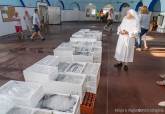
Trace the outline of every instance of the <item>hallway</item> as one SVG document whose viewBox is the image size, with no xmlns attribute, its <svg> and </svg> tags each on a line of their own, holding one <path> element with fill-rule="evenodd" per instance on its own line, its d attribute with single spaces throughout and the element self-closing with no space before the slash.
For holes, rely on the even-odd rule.
<svg viewBox="0 0 165 114">
<path fill-rule="evenodd" d="M 114 68 L 115 61 L 113 57 L 115 52 L 115 48 L 118 37 L 116 33 L 117 25 L 119 24 L 114 24 L 113 31 L 112 33 L 103 32 L 103 53 L 101 73 L 101 78 L 99 86 L 97 95 L 97 99 L 95 107 L 95 114 L 132 114 L 131 111 L 136 112 L 138 111 L 132 109 L 150 109 L 149 111 L 153 111 L 151 109 L 155 109 L 153 113 L 140 113 L 143 114 L 164 114 L 165 112 L 165 109 L 160 108 L 157 106 L 158 102 L 165 100 L 165 87 L 160 87 L 155 84 L 156 80 L 161 80 L 159 77 L 160 74 L 165 73 L 165 45 L 160 39 L 159 41 L 159 35 L 155 35 L 158 37 L 156 40 L 149 40 L 150 47 L 150 51 L 145 51 L 139 52 L 135 51 L 135 61 L 133 64 L 129 64 L 129 70 L 130 71 L 126 72 L 122 70 L 120 71 Z M 17 41 L 15 37 L 7 36 L 7 38 L 2 39 L 0 43 L 0 85 L 1 85 L 10 80 L 24 80 L 23 77 L 22 71 L 26 68 L 39 60 L 49 54 L 53 54 L 53 49 L 57 47 L 61 43 L 65 41 L 69 41 L 70 36 L 75 32 L 82 28 L 87 28 L 101 30 L 103 29 L 104 24 L 101 24 L 93 22 L 77 22 L 76 25 L 74 21 L 74 23 L 64 23 L 60 26 L 50 26 L 50 33 L 45 37 L 47 38 L 45 42 L 38 40 L 33 42 L 28 39 L 21 41 Z M 164 112 L 160 113 L 156 113 L 155 111 L 159 112 L 164 111 Z M 148 34 L 153 36 L 155 33 Z M 123 112 L 124 110 L 129 112 Z M 160 35 L 161 36 L 165 35 Z"/>
</svg>

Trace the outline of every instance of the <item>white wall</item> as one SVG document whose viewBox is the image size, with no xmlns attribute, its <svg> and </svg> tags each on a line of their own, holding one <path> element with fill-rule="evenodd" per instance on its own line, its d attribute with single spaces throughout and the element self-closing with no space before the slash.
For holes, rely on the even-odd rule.
<svg viewBox="0 0 165 114">
<path fill-rule="evenodd" d="M 15 29 L 14 24 L 13 22 L 3 22 L 2 17 L 0 14 L 0 36 L 6 35 L 10 34 L 15 33 Z M 25 8 L 21 7 L 16 7 L 16 11 L 18 12 L 20 17 L 22 18 L 21 21 L 24 31 L 26 28 L 25 23 L 23 19 Z M 33 10 L 33 8 L 27 8 L 29 9 L 25 9 L 29 11 L 30 15 L 34 14 L 33 13 L 34 8 Z M 0 13 L 1 15 L 1 11 Z"/>
<path fill-rule="evenodd" d="M 61 16 L 62 16 L 61 19 L 62 17 L 62 22 L 69 21 L 90 21 L 88 20 L 93 21 L 91 20 L 95 21 L 97 19 L 94 17 L 86 17 L 86 13 L 81 11 L 71 10 L 63 10 Z M 15 33 L 15 29 L 14 24 L 13 22 L 3 22 L 2 17 L 0 14 L 0 36 L 6 35 L 10 34 Z M 15 8 L 17 12 L 18 12 L 20 17 L 22 18 L 21 21 L 23 28 L 24 31 L 26 28 L 25 23 L 23 19 L 25 9 L 26 11 L 27 9 L 32 17 L 34 9 L 35 8 L 29 8 L 17 7 Z M 1 11 L 0 13 L 1 15 Z"/>
<path fill-rule="evenodd" d="M 62 22 L 69 21 L 95 21 L 96 19 L 96 17 L 86 17 L 86 13 L 82 11 L 72 10 L 63 10 L 61 15 L 62 17 Z"/>
</svg>

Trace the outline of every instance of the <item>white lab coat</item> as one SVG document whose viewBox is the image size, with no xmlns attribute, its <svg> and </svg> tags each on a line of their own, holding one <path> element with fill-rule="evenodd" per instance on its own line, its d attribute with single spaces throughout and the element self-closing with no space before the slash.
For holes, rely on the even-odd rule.
<svg viewBox="0 0 165 114">
<path fill-rule="evenodd" d="M 135 38 L 139 37 L 138 36 L 139 31 L 140 27 L 139 28 L 139 23 L 134 19 L 129 20 L 125 17 L 122 22 L 121 24 L 118 28 L 118 32 L 119 36 L 116 48 L 115 58 L 117 61 L 124 62 L 133 62 L 134 54 Z M 129 35 L 125 35 L 119 34 L 120 31 L 124 30 L 125 30 L 129 32 Z"/>
</svg>

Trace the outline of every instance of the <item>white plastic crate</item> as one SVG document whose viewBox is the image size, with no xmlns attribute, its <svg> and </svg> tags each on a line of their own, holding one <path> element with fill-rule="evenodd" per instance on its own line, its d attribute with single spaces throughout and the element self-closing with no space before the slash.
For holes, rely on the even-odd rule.
<svg viewBox="0 0 165 114">
<path fill-rule="evenodd" d="M 93 92 L 95 93 L 97 92 L 98 84 L 99 86 L 100 76 L 100 70 L 101 64 L 99 63 L 84 63 L 84 66 L 81 62 L 82 66 L 81 68 L 74 66 L 73 65 L 77 62 L 73 63 L 67 68 L 69 69 L 73 69 L 77 68 L 78 69 L 82 69 L 78 71 L 80 72 L 69 71 L 69 73 L 67 69 L 65 73 L 67 74 L 76 75 L 76 74 L 79 75 L 86 75 L 87 77 L 86 85 L 88 93 L 89 92 Z M 92 91 L 91 90 L 92 88 Z"/>
<path fill-rule="evenodd" d="M 96 36 L 99 42 L 100 41 L 102 40 L 102 32 L 98 31 L 90 31 L 89 34 L 92 34 Z"/>
<path fill-rule="evenodd" d="M 97 88 L 95 86 L 96 82 L 89 81 L 86 83 L 86 87 L 87 91 L 88 92 L 92 93 L 97 94 Z"/>
<path fill-rule="evenodd" d="M 87 83 L 86 84 L 88 93 L 89 92 L 93 92 L 94 91 L 96 94 L 99 83 L 100 79 L 100 72 L 101 64 L 99 63 L 88 63 L 85 68 L 83 72 L 83 74 L 86 74 L 87 76 Z M 90 91 L 89 87 L 90 89 L 91 87 L 93 91 Z"/>
<path fill-rule="evenodd" d="M 58 68 L 54 67 L 47 66 L 36 64 L 33 65 L 23 71 L 24 76 L 25 80 L 25 81 L 38 82 L 44 83 L 49 81 L 55 79 L 58 72 Z"/>
<path fill-rule="evenodd" d="M 91 46 L 80 45 L 76 47 L 77 46 L 73 47 L 75 46 L 70 43 L 67 43 L 73 46 L 71 47 L 75 49 L 72 50 L 75 50 L 71 53 L 70 50 L 67 54 L 67 46 L 65 52 L 63 52 L 63 48 L 61 51 L 61 48 L 59 48 L 55 49 L 54 54 L 54 55 L 59 57 L 61 60 L 62 61 L 71 61 L 84 62 L 101 63 L 102 57 L 102 49 L 101 47 L 97 48 L 94 48 Z M 69 52 L 70 54 L 68 54 Z"/>
<path fill-rule="evenodd" d="M 94 61 L 94 56 L 92 55 L 94 55 L 91 51 L 91 50 L 84 51 L 80 49 L 78 50 L 76 50 L 73 54 L 73 61 L 82 62 L 94 62 L 93 59 Z"/>
<path fill-rule="evenodd" d="M 71 42 L 96 42 L 98 40 L 94 37 L 87 37 L 83 36 L 79 37 L 73 37 L 73 35 L 70 39 Z"/>
<path fill-rule="evenodd" d="M 59 57 L 51 55 L 49 55 L 45 57 L 36 63 L 36 64 L 48 66 L 55 67 L 57 67 L 59 63 Z"/>
<path fill-rule="evenodd" d="M 38 101 L 40 100 L 44 93 L 43 94 L 43 89 L 41 85 L 39 84 L 28 82 L 14 81 L 10 81 L 8 82 L 4 85 L 0 87 L 0 94 L 3 95 L 4 95 L 12 99 L 13 103 L 17 104 L 18 105 L 29 106 L 33 107 L 36 106 Z"/>
<path fill-rule="evenodd" d="M 34 114 L 33 111 L 33 109 L 29 107 L 19 106 L 15 105 L 17 106 L 15 106 L 12 108 L 6 113 L 4 114 Z M 40 113 L 43 114 L 45 113 Z"/>
<path fill-rule="evenodd" d="M 94 55 L 93 53 L 94 58 L 93 59 L 94 63 L 102 63 L 102 48 L 95 48 L 93 49 Z"/>
<path fill-rule="evenodd" d="M 69 62 L 63 60 L 59 61 L 59 58 L 61 58 L 56 56 L 50 55 L 47 56 L 41 60 L 34 64 L 36 64 L 45 66 L 52 67 L 58 69 L 58 72 L 64 72 L 70 64 L 71 63 L 67 63 Z"/>
<path fill-rule="evenodd" d="M 74 47 L 87 47 L 98 48 L 102 48 L 102 42 L 101 41 L 91 42 L 81 42 L 77 41 L 79 42 L 68 42 Z"/>
<path fill-rule="evenodd" d="M 98 31 L 94 30 L 96 31 L 92 30 L 87 30 L 89 31 L 85 30 L 81 30 L 77 32 L 72 35 L 73 38 L 86 38 L 90 39 L 88 38 L 92 39 L 96 39 L 97 41 L 101 41 L 102 39 L 102 32 Z"/>
<path fill-rule="evenodd" d="M 53 80 L 48 82 L 43 85 L 45 93 L 59 93 L 66 94 L 79 95 L 80 97 L 81 104 L 82 103 L 86 90 L 86 75 L 71 74 L 67 74 L 61 73 L 62 74 L 58 74 L 57 78 Z"/>
<path fill-rule="evenodd" d="M 15 104 L 13 102 L 8 96 L 4 95 L 0 95 L 0 114 L 5 114 L 14 107 Z"/>
<path fill-rule="evenodd" d="M 64 61 L 72 61 L 73 51 L 74 53 L 74 48 L 68 43 L 63 43 L 61 44 L 57 47 L 57 48 L 53 50 L 55 56 L 59 56 L 59 60 Z"/>
<path fill-rule="evenodd" d="M 102 49 L 101 45 L 102 45 L 98 40 L 96 43 L 84 42 L 85 43 L 79 42 L 73 42 L 72 41 L 71 46 L 72 44 L 75 49 L 75 52 L 73 56 L 73 60 L 75 61 L 88 62 L 101 63 L 102 59 Z M 80 50 L 86 50 L 86 54 L 88 55 L 84 55 L 83 53 L 84 52 Z M 77 55 L 75 54 L 77 50 L 78 49 L 79 54 Z"/>
<path fill-rule="evenodd" d="M 85 74 L 83 75 L 77 76 L 78 74 L 75 76 L 74 74 L 70 75 L 63 75 L 66 77 L 64 77 L 60 76 L 63 78 L 63 80 L 55 81 L 61 77 L 58 77 L 62 74 L 57 74 L 61 72 L 64 73 L 67 71 L 70 72 L 73 70 L 75 70 L 72 66 L 72 65 L 77 64 L 83 66 L 76 69 L 76 73 L 77 72 L 83 73 L 82 72 L 85 66 L 85 63 L 77 63 L 59 62 L 59 64 L 57 66 L 59 72 L 58 73 L 50 74 L 52 76 L 47 75 L 43 75 L 42 78 L 40 73 L 39 70 L 44 68 L 44 70 L 49 68 L 53 68 L 51 66 L 47 66 L 47 64 L 42 65 L 38 65 L 38 64 L 43 63 L 47 63 L 51 64 L 52 60 L 49 61 L 51 62 L 46 62 L 48 61 L 47 58 L 49 57 L 47 57 L 40 61 L 43 61 L 41 62 L 36 62 L 38 63 L 34 65 L 35 67 L 33 69 L 37 67 L 38 70 L 34 72 L 31 71 L 33 70 L 29 70 L 29 72 L 25 73 L 26 79 L 24 80 L 28 81 L 40 83 L 42 84 L 44 88 L 44 92 L 47 93 L 58 93 L 69 94 L 71 93 L 76 95 L 80 95 L 82 101 L 86 91 L 85 88 L 86 79 Z M 50 55 L 49 58 L 50 60 Z M 47 71 L 46 74 L 48 73 Z"/>
<path fill-rule="evenodd" d="M 80 107 L 79 109 L 80 105 L 79 98 L 78 96 L 72 96 L 57 94 L 48 94 L 50 95 L 46 94 L 48 95 L 44 95 L 42 99 L 41 98 L 39 102 L 37 102 L 38 104 L 37 106 L 33 108 L 29 107 L 21 106 L 16 106 L 9 110 L 9 112 L 5 114 L 81 114 L 79 113 L 80 111 Z"/>
</svg>

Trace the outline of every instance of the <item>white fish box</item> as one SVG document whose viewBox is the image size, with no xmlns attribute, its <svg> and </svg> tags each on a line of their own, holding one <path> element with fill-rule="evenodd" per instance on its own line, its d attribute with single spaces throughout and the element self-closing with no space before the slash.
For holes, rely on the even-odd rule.
<svg viewBox="0 0 165 114">
<path fill-rule="evenodd" d="M 69 42 L 71 46 L 72 45 L 74 47 L 83 47 L 96 48 L 102 48 L 102 42 L 101 41 L 98 41 L 94 42 Z"/>
<path fill-rule="evenodd" d="M 96 85 L 96 82 L 89 81 L 86 83 L 86 87 L 87 91 L 88 92 L 92 93 L 97 94 L 97 89 L 95 85 Z"/>
<path fill-rule="evenodd" d="M 33 114 L 33 109 L 29 107 L 21 106 L 16 106 L 18 105 L 15 106 L 12 108 L 6 113 L 4 114 Z M 43 114 L 45 113 L 40 113 Z"/>
<path fill-rule="evenodd" d="M 57 78 L 44 84 L 43 86 L 44 88 L 44 92 L 47 93 L 52 93 L 50 94 L 54 93 L 52 94 L 56 93 L 69 94 L 74 95 L 78 95 L 80 96 L 80 100 L 81 104 L 85 95 L 86 89 L 86 75 L 70 74 L 66 74 L 60 73 L 62 74 L 58 74 Z"/>
<path fill-rule="evenodd" d="M 54 48 L 54 54 L 57 54 L 63 56 L 72 56 L 73 54 L 74 48 L 68 43 L 64 43 L 60 44 L 55 50 Z M 59 52 L 59 50 L 60 50 L 60 51 Z"/>
<path fill-rule="evenodd" d="M 93 90 L 95 94 L 97 91 L 97 89 L 99 84 L 100 78 L 100 70 L 101 64 L 99 63 L 87 63 L 85 64 L 84 62 L 84 65 L 79 63 L 75 63 L 77 62 L 73 63 L 68 68 L 65 73 L 66 74 L 77 75 L 75 74 L 80 75 L 85 75 L 87 76 L 86 80 L 87 78 L 86 83 L 87 91 L 90 92 L 93 92 Z M 92 91 L 90 91 L 90 89 L 88 88 L 92 88 Z M 92 81 L 92 85 L 91 83 Z M 80 70 L 77 70 L 78 69 Z"/>
<path fill-rule="evenodd" d="M 102 47 L 94 48 L 94 46 L 90 45 L 94 43 L 74 43 L 69 42 L 67 43 L 62 43 L 59 47 L 54 50 L 54 55 L 59 57 L 59 60 L 62 61 L 68 61 L 72 62 L 70 61 L 84 62 L 101 63 L 102 57 Z M 73 51 L 72 53 L 70 49 L 68 52 L 68 48 L 72 47 L 73 48 L 72 52 Z M 64 53 L 64 48 L 59 48 L 64 46 L 65 47 L 65 51 Z M 87 44 L 89 45 L 86 45 Z"/>
<path fill-rule="evenodd" d="M 102 32 L 98 31 L 90 31 L 89 35 L 90 34 L 94 34 L 97 38 L 99 42 L 100 41 L 102 40 Z"/>
<path fill-rule="evenodd" d="M 73 47 L 75 48 L 75 52 L 73 58 L 74 56 L 73 60 L 75 61 L 88 62 L 101 63 L 102 59 L 102 49 L 101 44 L 99 41 L 95 43 L 84 42 L 86 43 L 74 42 L 76 43 L 72 42 Z M 76 57 L 76 53 L 78 53 L 79 56 L 77 56 Z"/>
<path fill-rule="evenodd" d="M 89 29 L 80 29 L 79 32 L 89 32 L 91 30 Z"/>
<path fill-rule="evenodd" d="M 80 54 L 75 55 L 77 54 L 73 55 L 73 61 L 80 62 L 92 62 L 93 63 L 94 62 L 94 58 L 92 54 L 88 53 L 90 54 L 86 55 L 83 53 L 78 53 Z"/>
<path fill-rule="evenodd" d="M 56 94 L 47 94 L 42 97 L 38 103 L 37 101 L 38 105 L 37 106 L 33 108 L 29 107 L 21 106 L 17 106 L 13 107 L 8 113 L 5 114 L 81 114 L 79 113 L 80 111 L 80 107 L 79 109 L 80 105 L 79 98 L 78 96 L 72 96 Z"/>
<path fill-rule="evenodd" d="M 95 48 L 93 49 L 94 55 L 93 54 L 94 57 L 93 59 L 94 63 L 102 63 L 102 48 Z"/>
<path fill-rule="evenodd" d="M 72 37 L 81 37 L 88 38 L 86 37 L 90 38 L 94 38 L 98 41 L 101 41 L 102 39 L 102 32 L 98 31 L 94 30 L 96 31 L 92 30 L 88 31 L 83 31 L 81 30 L 77 32 L 72 35 Z"/>
<path fill-rule="evenodd" d="M 71 42 L 96 42 L 97 40 L 97 38 L 93 37 L 87 37 L 83 36 L 79 37 L 73 37 L 73 35 L 70 39 Z"/>
<path fill-rule="evenodd" d="M 66 47 L 62 48 L 61 47 L 57 47 L 57 48 L 53 50 L 55 56 L 59 56 L 59 60 L 62 61 L 72 61 L 73 51 L 74 53 L 74 48 L 70 47 L 71 48 Z"/>
<path fill-rule="evenodd" d="M 35 64 L 31 66 L 23 71 L 23 76 L 24 74 L 25 81 L 37 82 L 41 82 L 42 83 L 47 82 L 54 79 L 54 77 L 55 79 L 58 72 L 58 69 L 55 67 L 46 66 L 42 65 Z"/>
<path fill-rule="evenodd" d="M 13 108 L 15 104 L 13 102 L 8 96 L 4 95 L 0 95 L 0 114 L 5 114 Z"/>
<path fill-rule="evenodd" d="M 16 105 L 20 105 L 34 107 L 38 104 L 37 103 L 42 97 L 44 93 L 43 94 L 43 89 L 41 85 L 39 84 L 28 82 L 14 81 L 10 81 L 8 82 L 4 85 L 0 87 L 0 94 L 3 95 L 4 95 L 12 99 L 13 103 L 18 104 Z"/>
<path fill-rule="evenodd" d="M 99 86 L 100 76 L 100 72 L 101 64 L 99 63 L 88 63 L 85 68 L 83 72 L 83 74 L 86 74 L 87 76 L 87 84 L 86 82 L 87 86 L 86 84 L 87 88 L 87 91 L 90 92 L 94 92 L 89 90 L 88 89 L 89 88 L 94 88 L 95 92 L 97 92 L 98 84 Z M 92 85 L 91 83 L 92 81 Z"/>
<path fill-rule="evenodd" d="M 36 64 L 48 66 L 54 67 L 58 67 L 59 61 L 59 57 L 51 55 L 49 55 L 45 57 L 36 63 Z"/>
<path fill-rule="evenodd" d="M 69 63 L 64 61 L 63 59 L 63 61 L 59 61 L 59 57 L 51 55 L 49 55 L 47 56 L 41 60 L 36 63 L 36 64 L 41 65 L 47 66 L 55 68 L 59 69 L 58 70 L 58 72 L 64 72 L 65 70 L 69 65 Z"/>
</svg>

